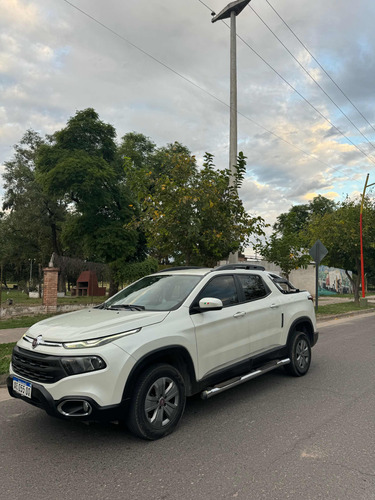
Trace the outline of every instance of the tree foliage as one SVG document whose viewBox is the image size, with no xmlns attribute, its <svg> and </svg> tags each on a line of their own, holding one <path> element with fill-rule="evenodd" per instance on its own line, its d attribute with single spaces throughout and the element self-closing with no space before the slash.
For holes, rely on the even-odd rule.
<svg viewBox="0 0 375 500">
<path fill-rule="evenodd" d="M 42 145 L 38 151 L 37 164 L 38 180 L 48 196 L 58 196 L 64 198 L 69 206 L 70 213 L 62 236 L 67 247 L 70 241 L 74 242 L 76 252 L 80 249 L 81 256 L 93 261 L 108 263 L 112 263 L 119 258 L 130 261 L 144 258 L 144 253 L 137 254 L 139 238 L 136 230 L 125 227 L 133 214 L 131 197 L 123 177 L 120 177 L 116 167 L 117 147 L 115 141 L 116 131 L 111 125 L 103 123 L 93 108 L 77 112 L 68 122 L 66 127 L 53 135 L 50 144 Z"/>
<path fill-rule="evenodd" d="M 320 215 L 315 215 L 306 231 L 306 235 L 312 244 L 318 237 L 329 251 L 325 259 L 325 263 L 330 266 L 334 266 L 344 269 L 353 286 L 356 303 L 359 301 L 359 293 L 361 277 L 360 234 L 360 200 L 354 200 L 346 198 L 334 211 Z M 365 272 L 374 268 L 375 264 L 375 203 L 370 198 L 366 198 L 364 203 L 363 216 L 363 240 L 364 262 Z"/>
<path fill-rule="evenodd" d="M 265 242 L 258 241 L 258 243 L 255 247 L 256 249 L 267 261 L 272 262 L 279 266 L 285 276 L 289 279 L 289 275 L 291 271 L 300 268 L 306 268 L 311 261 L 311 258 L 308 253 L 307 249 L 303 247 L 298 233 L 286 233 L 278 237 L 274 232 Z"/>
<path fill-rule="evenodd" d="M 55 196 L 49 196 L 44 193 L 37 179 L 35 164 L 37 152 L 44 142 L 42 138 L 34 131 L 28 130 L 24 135 L 19 144 L 15 145 L 13 158 L 5 163 L 5 171 L 3 175 L 5 192 L 3 206 L 5 211 L 2 221 L 2 236 L 0 245 L 3 261 L 7 263 L 12 262 L 16 277 L 20 277 L 24 268 L 28 268 L 31 259 L 39 263 L 47 263 L 53 251 L 59 253 L 61 249 L 61 231 L 66 212 L 66 207 L 64 201 Z"/>
<path fill-rule="evenodd" d="M 280 214 L 277 218 L 276 222 L 273 227 L 275 235 L 282 236 L 300 233 L 307 228 L 312 219 L 317 216 L 321 216 L 327 213 L 332 213 L 334 210 L 336 205 L 333 201 L 326 198 L 321 195 L 319 195 L 307 204 L 296 205 L 291 208 L 288 212 Z"/>
<path fill-rule="evenodd" d="M 263 219 L 251 217 L 246 213 L 236 190 L 241 184 L 245 170 L 245 157 L 240 153 L 235 174 L 235 186 L 230 187 L 230 170 L 215 170 L 212 155 L 206 154 L 203 169 L 198 169 L 194 157 L 185 149 L 176 143 L 167 150 L 158 151 L 164 158 L 157 174 L 147 168 L 137 170 L 128 162 L 125 169 L 130 187 L 137 195 L 140 207 L 140 215 L 132 220 L 145 230 L 149 244 L 149 248 L 158 259 L 166 261 L 171 258 L 177 264 L 214 266 L 220 259 L 226 258 L 228 254 L 241 248 L 253 233 L 262 234 Z"/>
<path fill-rule="evenodd" d="M 259 240 L 255 248 L 265 259 L 278 265 L 287 278 L 291 271 L 300 268 L 306 268 L 311 261 L 308 251 L 310 241 L 305 232 L 311 222 L 314 218 L 334 211 L 335 206 L 334 202 L 320 195 L 307 204 L 295 205 L 287 212 L 279 215 L 273 227 L 273 232 L 269 238 L 264 242 Z"/>
</svg>

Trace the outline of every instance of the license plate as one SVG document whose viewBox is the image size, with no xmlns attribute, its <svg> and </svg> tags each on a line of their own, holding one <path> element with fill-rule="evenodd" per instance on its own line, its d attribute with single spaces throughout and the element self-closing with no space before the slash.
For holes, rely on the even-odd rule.
<svg viewBox="0 0 375 500">
<path fill-rule="evenodd" d="M 32 384 L 16 377 L 13 377 L 13 390 L 17 393 L 21 395 L 26 397 L 31 398 Z"/>
</svg>

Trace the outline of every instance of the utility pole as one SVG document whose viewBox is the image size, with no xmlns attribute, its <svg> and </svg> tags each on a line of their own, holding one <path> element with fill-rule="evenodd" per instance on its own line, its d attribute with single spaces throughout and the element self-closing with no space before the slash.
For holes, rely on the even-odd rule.
<svg viewBox="0 0 375 500">
<path fill-rule="evenodd" d="M 237 0 L 230 3 L 218 14 L 212 18 L 212 23 L 229 18 L 230 18 L 230 119 L 229 162 L 229 168 L 231 172 L 230 186 L 234 188 L 235 170 L 235 166 L 237 162 L 237 84 L 237 62 L 236 39 L 236 16 L 241 13 L 244 8 L 250 3 L 250 0 Z M 229 256 L 229 263 L 238 263 L 238 251 Z"/>
</svg>

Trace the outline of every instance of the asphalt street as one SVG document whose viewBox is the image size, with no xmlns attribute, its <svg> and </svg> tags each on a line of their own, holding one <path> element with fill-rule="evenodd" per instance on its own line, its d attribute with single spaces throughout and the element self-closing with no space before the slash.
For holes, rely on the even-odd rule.
<svg viewBox="0 0 375 500">
<path fill-rule="evenodd" d="M 313 351 L 313 362 L 308 374 L 301 378 L 288 377 L 282 370 L 273 372 L 205 401 L 195 398 L 188 401 L 186 411 L 180 426 L 172 435 L 155 442 L 146 442 L 135 438 L 117 424 L 84 424 L 61 421 L 47 416 L 44 412 L 21 401 L 7 398 L 4 388 L 0 392 L 4 397 L 0 402 L 0 498 L 18 500 L 43 500 L 72 498 L 89 499 L 180 499 L 232 499 L 375 500 L 375 382 L 374 369 L 375 347 L 375 313 L 320 323 L 320 339 Z"/>
</svg>

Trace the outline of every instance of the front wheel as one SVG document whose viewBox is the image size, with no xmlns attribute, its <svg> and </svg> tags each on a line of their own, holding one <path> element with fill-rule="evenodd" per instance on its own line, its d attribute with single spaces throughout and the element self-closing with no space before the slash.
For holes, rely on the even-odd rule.
<svg viewBox="0 0 375 500">
<path fill-rule="evenodd" d="M 186 401 L 184 381 L 181 375 L 173 366 L 166 364 L 158 364 L 150 367 L 142 374 L 135 387 L 129 411 L 127 424 L 131 432 L 142 438 L 152 440 L 158 439 L 171 433 L 177 425 L 181 418 L 184 410 Z"/>
<path fill-rule="evenodd" d="M 311 349 L 310 342 L 308 337 L 305 333 L 301 332 L 295 332 L 291 340 L 289 351 L 290 364 L 285 365 L 285 369 L 289 374 L 297 377 L 305 375 L 309 369 L 311 362 Z"/>
</svg>

